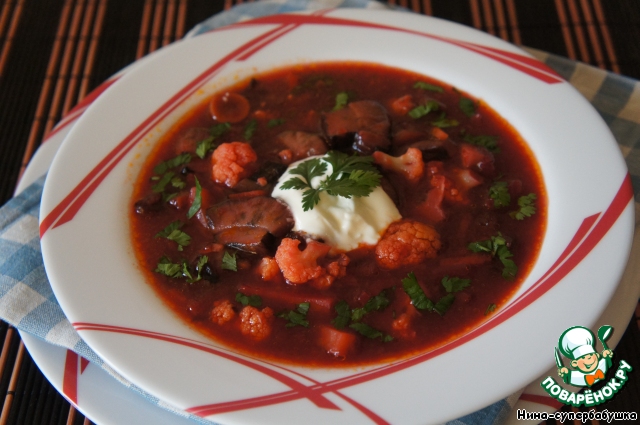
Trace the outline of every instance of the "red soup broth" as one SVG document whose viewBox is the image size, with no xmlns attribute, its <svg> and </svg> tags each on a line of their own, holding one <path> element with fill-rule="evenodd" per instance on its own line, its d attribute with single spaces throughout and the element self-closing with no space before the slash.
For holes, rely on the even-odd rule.
<svg viewBox="0 0 640 425">
<path fill-rule="evenodd" d="M 181 320 L 221 343 L 256 357 L 296 364 L 324 366 L 351 366 L 398 359 L 436 348 L 478 326 L 509 300 L 536 262 L 546 225 L 546 195 L 541 173 L 532 153 L 517 132 L 485 103 L 445 83 L 415 73 L 379 65 L 356 63 L 330 63 L 294 66 L 261 74 L 228 88 L 187 114 L 163 137 L 145 163 L 136 183 L 131 203 L 131 230 L 137 258 L 149 284 Z M 382 175 L 381 185 L 395 203 L 403 219 L 389 226 L 404 231 L 390 261 L 381 261 L 375 246 L 365 246 L 346 252 L 325 245 L 321 237 L 281 228 L 273 234 L 264 230 L 260 215 L 274 205 L 269 194 L 290 162 L 325 151 L 374 158 L 370 164 Z M 292 262 L 320 272 L 304 283 L 291 283 L 275 258 L 284 241 L 297 246 L 292 255 L 317 250 L 309 265 L 292 258 Z M 435 251 L 425 257 L 417 230 L 425 227 L 438 236 L 438 243 L 427 248 Z M 415 160 L 407 165 L 385 161 L 392 157 L 407 158 L 408 153 L 421 155 L 421 172 L 414 173 Z M 223 233 L 214 221 L 225 204 L 234 221 Z M 345 134 L 335 138 L 335 120 L 347 120 Z M 376 118 L 355 108 L 376 104 Z M 421 261 L 405 264 L 412 252 L 415 248 Z M 377 132 L 373 142 L 367 140 L 370 122 Z M 215 174 L 213 164 L 227 161 Z M 232 145 L 239 149 L 222 155 Z"/>
</svg>

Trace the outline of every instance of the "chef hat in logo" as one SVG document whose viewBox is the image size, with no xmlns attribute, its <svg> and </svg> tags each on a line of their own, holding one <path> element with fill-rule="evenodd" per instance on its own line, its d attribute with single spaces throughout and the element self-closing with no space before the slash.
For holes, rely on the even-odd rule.
<svg viewBox="0 0 640 425">
<path fill-rule="evenodd" d="M 559 337 L 559 350 L 568 358 L 575 360 L 585 355 L 596 353 L 595 348 L 595 341 L 594 334 L 587 328 L 577 326 L 568 329 Z"/>
</svg>

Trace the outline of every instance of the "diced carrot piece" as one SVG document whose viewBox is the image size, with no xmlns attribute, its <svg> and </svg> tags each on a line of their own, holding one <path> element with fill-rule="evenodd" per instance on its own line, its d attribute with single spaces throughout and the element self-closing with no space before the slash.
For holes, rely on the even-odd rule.
<svg viewBox="0 0 640 425">
<path fill-rule="evenodd" d="M 335 329 L 327 325 L 319 327 L 319 333 L 318 344 L 330 354 L 341 359 L 345 359 L 350 352 L 355 349 L 356 335 L 348 332 Z"/>
<path fill-rule="evenodd" d="M 431 131 L 431 134 L 439 140 L 446 140 L 449 136 L 445 131 L 438 127 L 433 127 Z"/>
<path fill-rule="evenodd" d="M 399 115 L 405 115 L 416 106 L 413 100 L 411 95 L 405 95 L 401 97 L 392 101 L 391 106 L 391 110 L 395 113 Z"/>
</svg>

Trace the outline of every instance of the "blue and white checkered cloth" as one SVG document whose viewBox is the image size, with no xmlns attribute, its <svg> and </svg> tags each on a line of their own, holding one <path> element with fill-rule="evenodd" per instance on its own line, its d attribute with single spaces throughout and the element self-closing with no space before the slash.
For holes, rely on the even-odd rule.
<svg viewBox="0 0 640 425">
<path fill-rule="evenodd" d="M 44 176 L 27 189 L 0 208 L 0 318 L 22 331 L 27 332 L 43 339 L 50 343 L 70 349 L 107 370 L 124 384 L 160 406 L 172 410 L 168 406 L 119 377 L 83 341 L 66 318 L 54 296 L 46 276 L 41 255 L 38 228 L 38 214 Z M 635 193 L 636 225 L 638 230 L 640 182 L 640 82 L 564 58 L 529 49 L 528 51 L 555 70 L 579 90 L 598 111 L 615 135 L 630 172 Z M 243 20 L 278 13 L 334 7 L 383 8 L 388 7 L 372 0 L 272 0 L 243 4 L 214 16 L 195 27 L 187 36 L 191 37 L 216 28 Z M 450 423 L 465 425 L 471 424 L 492 425 L 503 423 L 518 398 L 517 394 Z M 180 411 L 175 413 L 188 416 L 199 422 L 204 421 Z"/>
</svg>

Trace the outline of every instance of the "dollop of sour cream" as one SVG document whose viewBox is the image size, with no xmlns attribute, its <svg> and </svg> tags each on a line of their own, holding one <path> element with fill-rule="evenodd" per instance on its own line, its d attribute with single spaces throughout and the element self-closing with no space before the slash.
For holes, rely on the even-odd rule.
<svg viewBox="0 0 640 425">
<path fill-rule="evenodd" d="M 293 230 L 303 232 L 323 240 L 332 247 L 346 251 L 353 250 L 362 244 L 375 245 L 389 225 L 402 217 L 392 200 L 380 186 L 374 189 L 370 195 L 365 197 L 354 197 L 350 199 L 340 196 L 332 196 L 324 191 L 319 194 L 320 201 L 312 210 L 303 211 L 302 198 L 304 190 L 292 189 L 285 190 L 281 189 L 281 185 L 293 177 L 299 177 L 304 180 L 302 176 L 290 174 L 290 171 L 302 162 L 315 158 L 318 156 L 306 158 L 291 164 L 285 173 L 281 176 L 272 193 L 272 197 L 280 199 L 288 205 L 296 221 Z M 325 174 L 313 178 L 310 185 L 316 189 L 333 172 L 331 164 L 327 162 L 327 170 Z"/>
</svg>

